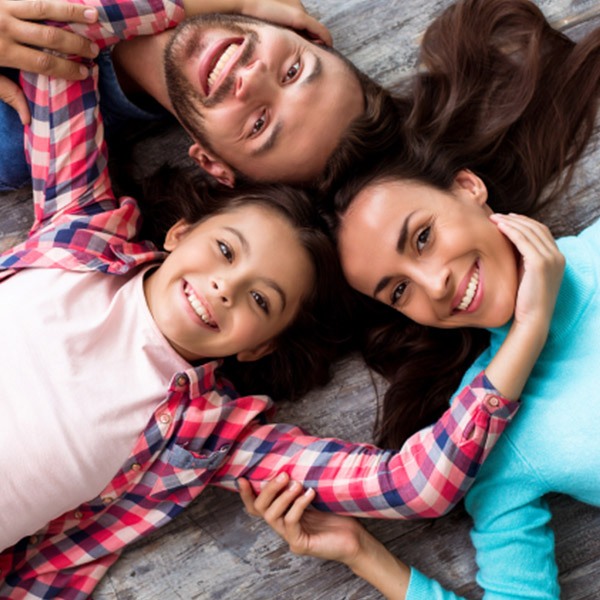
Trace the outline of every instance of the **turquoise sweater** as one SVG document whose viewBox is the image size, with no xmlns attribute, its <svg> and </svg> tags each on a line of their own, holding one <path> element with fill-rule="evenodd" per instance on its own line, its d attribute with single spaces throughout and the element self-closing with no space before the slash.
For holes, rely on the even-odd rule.
<svg viewBox="0 0 600 600">
<path fill-rule="evenodd" d="M 592 505 L 600 506 L 600 405 L 598 362 L 600 352 L 600 225 L 600 220 L 579 235 L 558 240 L 558 245 L 568 261 L 548 340 L 523 392 L 520 412 L 494 448 L 465 499 L 465 507 L 475 522 L 471 535 L 477 553 L 478 573 L 477 582 L 485 591 L 484 599 L 559 599 L 553 535 L 548 523 L 551 515 L 543 496 L 549 492 L 560 492 Z M 457 596 L 413 569 L 406 600 L 456 600 Z M 500 346 L 508 331 L 506 326 L 491 332 L 491 345 L 464 376 L 466 380 L 486 366 Z"/>
</svg>

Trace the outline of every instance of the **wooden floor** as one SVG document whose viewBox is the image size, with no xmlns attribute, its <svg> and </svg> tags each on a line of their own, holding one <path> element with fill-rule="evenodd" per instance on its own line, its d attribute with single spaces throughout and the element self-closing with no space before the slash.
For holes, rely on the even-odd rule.
<svg viewBox="0 0 600 600">
<path fill-rule="evenodd" d="M 295 556 L 263 522 L 245 515 L 237 495 L 211 488 L 169 526 L 127 550 L 93 594 L 96 600 L 274 600 L 368 600 L 382 597 L 341 565 Z M 331 28 L 336 46 L 381 83 L 394 87 L 413 70 L 418 42 L 432 15 L 451 2 L 444 0 L 305 0 L 304 5 Z M 406 562 L 439 579 L 445 586 L 469 598 L 481 598 L 481 592 L 474 583 L 474 553 L 469 540 L 469 519 L 460 506 L 445 518 L 434 521 L 405 522 L 365 521 L 366 526 Z M 339 365 L 335 379 L 325 390 L 316 391 L 297 404 L 281 406 L 278 420 L 297 423 L 322 436 L 331 435 L 357 441 L 370 441 L 376 397 L 372 378 L 356 357 Z M 552 499 L 563 600 L 600 599 L 600 511 L 557 495 Z M 545 206 L 540 214 L 558 236 L 577 232 L 600 215 L 599 151 L 593 146 L 581 167 L 576 181 L 559 206 Z M 600 0 L 539 0 L 539 4 L 554 24 L 570 35 L 578 36 L 600 23 Z M 185 160 L 186 138 L 172 128 L 133 146 L 132 156 L 141 171 L 150 170 L 163 160 L 165 143 L 170 145 L 170 161 Z M 29 190 L 0 195 L 3 208 L 0 247 L 8 247 L 26 232 L 30 217 Z"/>
</svg>

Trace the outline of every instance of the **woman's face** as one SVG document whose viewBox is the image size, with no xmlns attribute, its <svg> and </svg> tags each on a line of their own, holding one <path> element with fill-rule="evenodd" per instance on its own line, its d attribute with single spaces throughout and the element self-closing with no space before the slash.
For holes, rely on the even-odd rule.
<svg viewBox="0 0 600 600">
<path fill-rule="evenodd" d="M 418 323 L 439 328 L 476 327 L 495 327 L 505 324 L 513 315 L 518 284 L 518 262 L 513 246 L 488 217 L 493 212 L 487 205 L 487 191 L 482 181 L 470 171 L 460 171 L 449 193 L 417 182 L 397 180 L 371 184 L 358 193 L 342 220 L 339 237 L 339 249 L 343 270 L 350 285 L 361 292 L 393 307 Z"/>
<path fill-rule="evenodd" d="M 164 247 L 171 252 L 162 265 L 144 281 L 144 290 L 150 311 L 161 332 L 180 355 L 189 360 L 237 355 L 239 360 L 256 360 L 274 349 L 274 339 L 293 321 L 304 299 L 314 285 L 314 269 L 308 253 L 301 244 L 292 226 L 277 213 L 256 205 L 248 205 L 210 217 L 193 227 L 181 221 L 168 232 Z"/>
</svg>

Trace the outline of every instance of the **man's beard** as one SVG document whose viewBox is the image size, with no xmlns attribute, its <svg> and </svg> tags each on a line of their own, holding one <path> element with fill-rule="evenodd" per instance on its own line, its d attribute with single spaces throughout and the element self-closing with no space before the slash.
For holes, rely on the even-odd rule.
<svg viewBox="0 0 600 600">
<path fill-rule="evenodd" d="M 175 30 L 165 49 L 164 56 L 164 66 L 167 89 L 171 103 L 179 120 L 197 142 L 213 151 L 203 124 L 204 119 L 203 110 L 216 106 L 231 92 L 235 83 L 235 71 L 249 62 L 258 41 L 258 36 L 254 31 L 241 27 L 240 24 L 261 24 L 262 21 L 239 15 L 230 15 L 213 14 L 198 16 L 188 20 L 178 26 Z M 210 97 L 205 97 L 198 92 L 187 77 L 182 67 L 188 60 L 200 51 L 202 32 L 210 27 L 217 27 L 234 35 L 246 38 L 246 47 L 237 62 L 235 69 Z"/>
</svg>

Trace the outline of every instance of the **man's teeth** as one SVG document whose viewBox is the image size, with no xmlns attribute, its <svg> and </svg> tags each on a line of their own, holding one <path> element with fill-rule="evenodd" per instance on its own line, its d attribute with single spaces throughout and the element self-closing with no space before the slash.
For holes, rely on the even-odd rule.
<svg viewBox="0 0 600 600">
<path fill-rule="evenodd" d="M 193 289 L 186 283 L 184 287 L 184 291 L 189 303 L 195 312 L 201 319 L 204 323 L 212 327 L 216 328 L 216 323 L 210 316 L 206 310 L 204 306 L 199 300 L 194 293 Z"/>
<path fill-rule="evenodd" d="M 479 279 L 479 270 L 480 269 L 476 268 L 468 284 L 464 295 L 460 303 L 457 308 L 457 310 L 466 310 L 471 303 L 474 297 L 477 290 Z"/>
<path fill-rule="evenodd" d="M 219 59 L 210 73 L 207 81 L 209 88 L 213 86 L 223 69 L 235 52 L 239 47 L 239 44 L 232 43 L 228 46 Z"/>
</svg>

